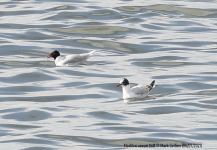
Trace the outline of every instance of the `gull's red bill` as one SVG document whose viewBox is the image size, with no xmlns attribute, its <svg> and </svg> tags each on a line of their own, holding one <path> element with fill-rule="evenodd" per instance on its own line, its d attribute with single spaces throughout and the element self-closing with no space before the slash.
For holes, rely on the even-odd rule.
<svg viewBox="0 0 217 150">
<path fill-rule="evenodd" d="M 50 55 L 45 56 L 48 58 L 53 57 Z"/>
<path fill-rule="evenodd" d="M 117 84 L 117 87 L 121 86 L 123 84 Z"/>
</svg>

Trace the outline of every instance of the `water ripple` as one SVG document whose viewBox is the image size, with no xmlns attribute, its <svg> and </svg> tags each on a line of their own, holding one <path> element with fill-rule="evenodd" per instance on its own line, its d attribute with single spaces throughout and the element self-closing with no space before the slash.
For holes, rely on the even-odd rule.
<svg viewBox="0 0 217 150">
<path fill-rule="evenodd" d="M 3 114 L 2 118 L 7 119 L 14 119 L 18 121 L 34 121 L 43 120 L 49 118 L 51 115 L 48 113 L 43 111 L 35 110 L 31 110 L 33 111 L 25 112 L 21 112 L 15 113 L 4 115 Z"/>
<path fill-rule="evenodd" d="M 151 10 L 160 11 L 173 12 L 178 11 L 185 14 L 201 17 L 217 14 L 217 11 L 213 10 L 212 11 L 200 9 L 190 8 L 186 8 L 174 6 L 162 4 L 157 4 L 159 5 L 142 6 L 126 6 L 118 7 L 117 9 L 125 11 L 136 12 L 140 12 L 144 9 Z"/>
</svg>

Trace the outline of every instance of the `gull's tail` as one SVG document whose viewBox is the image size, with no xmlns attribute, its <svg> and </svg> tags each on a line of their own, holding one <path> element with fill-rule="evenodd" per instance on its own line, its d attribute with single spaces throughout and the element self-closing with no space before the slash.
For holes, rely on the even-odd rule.
<svg viewBox="0 0 217 150">
<path fill-rule="evenodd" d="M 91 57 L 96 51 L 97 50 L 95 50 L 90 52 L 89 53 Z"/>
<path fill-rule="evenodd" d="M 155 80 L 153 80 L 149 86 L 148 87 L 150 92 L 153 88 L 155 83 Z"/>
</svg>

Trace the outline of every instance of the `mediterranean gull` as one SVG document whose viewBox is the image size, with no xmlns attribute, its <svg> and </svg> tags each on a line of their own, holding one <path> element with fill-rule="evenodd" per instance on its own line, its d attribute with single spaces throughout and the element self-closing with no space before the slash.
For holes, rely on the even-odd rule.
<svg viewBox="0 0 217 150">
<path fill-rule="evenodd" d="M 55 64 L 57 67 L 62 66 L 66 66 L 70 64 L 75 65 L 79 65 L 84 63 L 88 58 L 92 56 L 95 51 L 96 53 L 96 50 L 92 51 L 88 53 L 78 54 L 72 55 L 68 55 L 64 57 L 61 57 L 59 51 L 56 50 L 54 51 L 49 55 L 47 55 L 47 58 L 53 57 L 54 59 Z"/>
</svg>

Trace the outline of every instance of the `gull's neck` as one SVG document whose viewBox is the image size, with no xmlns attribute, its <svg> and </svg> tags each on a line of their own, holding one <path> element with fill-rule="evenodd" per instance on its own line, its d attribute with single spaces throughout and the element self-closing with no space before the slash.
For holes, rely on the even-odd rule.
<svg viewBox="0 0 217 150">
<path fill-rule="evenodd" d="M 58 66 L 60 65 L 61 57 L 61 56 L 57 56 L 59 57 L 56 57 L 55 61 L 54 59 L 56 66 Z"/>
<path fill-rule="evenodd" d="M 129 85 L 125 86 L 122 86 L 123 94 L 123 99 L 128 98 L 132 97 L 131 96 L 131 89 Z"/>
</svg>

